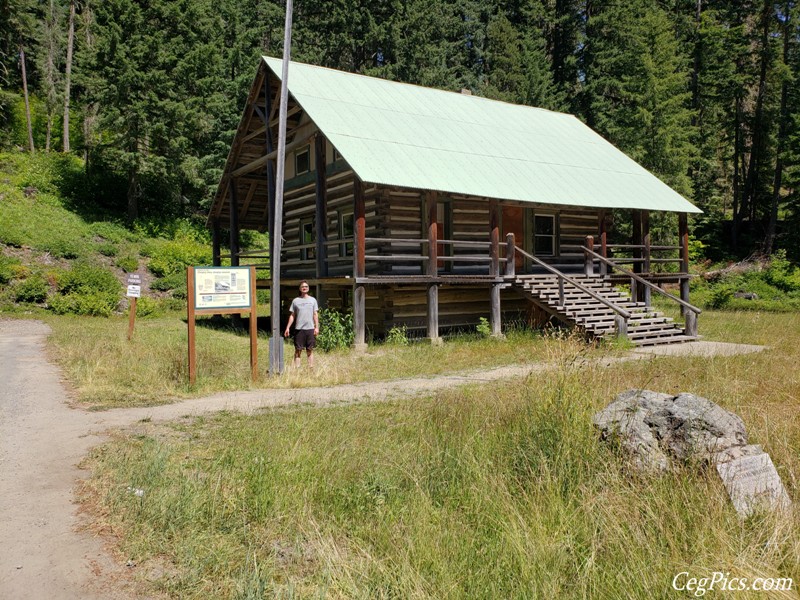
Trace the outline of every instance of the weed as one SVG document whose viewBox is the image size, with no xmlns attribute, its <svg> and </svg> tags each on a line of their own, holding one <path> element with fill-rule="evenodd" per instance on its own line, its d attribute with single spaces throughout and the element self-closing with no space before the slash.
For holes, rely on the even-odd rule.
<svg viewBox="0 0 800 600">
<path fill-rule="evenodd" d="M 409 344 L 409 341 L 407 333 L 407 328 L 404 324 L 403 326 L 396 326 L 391 328 L 386 335 L 386 343 L 392 345 L 405 346 Z"/>
<path fill-rule="evenodd" d="M 487 337 L 491 336 L 491 325 L 488 319 L 484 317 L 480 317 L 479 323 L 476 327 L 476 330 L 479 335 L 483 337 Z"/>
<path fill-rule="evenodd" d="M 49 287 L 46 281 L 40 276 L 35 275 L 21 281 L 13 288 L 16 302 L 40 303 L 44 302 L 47 298 Z"/>
<path fill-rule="evenodd" d="M 353 324 L 353 316 L 351 312 L 343 313 L 334 309 L 320 309 L 319 316 L 320 333 L 317 339 L 318 347 L 326 352 L 330 352 L 331 350 L 349 347 L 353 342 L 354 337 Z"/>
</svg>

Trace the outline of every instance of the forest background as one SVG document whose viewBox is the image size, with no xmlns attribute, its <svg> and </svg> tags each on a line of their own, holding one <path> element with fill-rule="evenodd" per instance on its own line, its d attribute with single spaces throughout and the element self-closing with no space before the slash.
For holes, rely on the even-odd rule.
<svg viewBox="0 0 800 600">
<path fill-rule="evenodd" d="M 573 113 L 705 211 L 693 221 L 693 233 L 713 260 L 786 250 L 790 259 L 800 259 L 800 80 L 800 33 L 797 2 L 741 0 L 517 0 L 411 0 L 299 2 L 295 6 L 292 56 L 294 60 L 448 90 L 470 89 L 475 95 Z M 191 218 L 203 223 L 261 54 L 281 56 L 284 8 L 281 2 L 257 0 L 0 0 L 0 148 L 65 153 L 82 158 L 84 167 L 74 209 L 93 218 L 126 221 Z"/>
</svg>

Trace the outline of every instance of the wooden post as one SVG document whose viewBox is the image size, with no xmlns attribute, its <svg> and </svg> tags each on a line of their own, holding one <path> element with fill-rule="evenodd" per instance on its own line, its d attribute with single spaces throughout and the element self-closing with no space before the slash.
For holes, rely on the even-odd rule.
<svg viewBox="0 0 800 600">
<path fill-rule="evenodd" d="M 357 280 L 366 276 L 365 243 L 365 234 L 366 230 L 364 189 L 363 182 L 356 176 L 354 180 L 354 212 L 355 228 L 354 259 L 354 276 L 355 280 L 353 304 L 354 316 L 354 345 L 357 350 L 362 351 L 366 349 L 365 302 L 365 285 Z"/>
<path fill-rule="evenodd" d="M 256 270 L 255 266 L 250 266 L 250 287 L 251 309 L 249 317 L 250 349 L 251 380 L 255 382 L 258 378 L 257 359 L 257 307 L 256 284 Z"/>
<path fill-rule="evenodd" d="M 229 181 L 229 225 L 231 266 L 239 266 L 239 224 L 237 186 L 235 179 L 231 178 Z"/>
<path fill-rule="evenodd" d="M 428 253 L 427 276 L 434 278 L 438 276 L 438 237 L 437 214 L 437 204 L 438 194 L 434 191 L 427 191 L 424 196 L 427 207 L 428 223 Z M 427 334 L 432 344 L 438 344 L 440 340 L 439 333 L 438 294 L 439 284 L 432 280 L 427 287 Z"/>
<path fill-rule="evenodd" d="M 327 277 L 328 273 L 327 249 L 328 231 L 327 206 L 327 183 L 326 160 L 326 138 L 319 133 L 315 139 L 316 188 L 316 265 L 317 279 Z"/>
<path fill-rule="evenodd" d="M 621 315 L 615 313 L 614 321 L 615 319 L 615 331 L 618 338 L 627 338 L 628 330 L 628 325 L 626 319 Z"/>
<path fill-rule="evenodd" d="M 633 250 L 633 258 L 635 259 L 632 266 L 632 271 L 637 274 L 640 274 L 642 270 L 642 265 L 640 261 L 642 257 L 642 252 L 641 248 L 642 242 L 642 217 L 641 210 L 635 209 L 632 214 L 632 243 L 635 247 Z M 631 297 L 634 302 L 642 301 L 639 295 L 640 291 L 632 279 L 631 286 Z"/>
<path fill-rule="evenodd" d="M 129 342 L 132 338 L 134 330 L 135 321 L 137 306 L 137 298 L 132 296 L 129 300 L 129 324 L 127 338 Z"/>
<path fill-rule="evenodd" d="M 696 337 L 698 333 L 697 320 L 697 314 L 693 311 L 689 309 L 685 309 L 685 326 L 684 333 L 688 336 Z"/>
<path fill-rule="evenodd" d="M 559 295 L 559 307 L 564 309 L 565 303 L 565 286 L 563 277 L 558 277 Z"/>
<path fill-rule="evenodd" d="M 685 213 L 679 213 L 679 228 L 680 248 L 681 268 L 680 291 L 680 299 L 689 303 L 689 244 L 688 221 L 688 215 Z M 688 309 L 682 308 L 685 316 Z"/>
<path fill-rule="evenodd" d="M 221 259 L 220 257 L 221 253 L 220 249 L 221 245 L 221 235 L 219 219 L 215 216 L 212 220 L 212 262 L 213 266 L 221 266 Z"/>
<path fill-rule="evenodd" d="M 499 228 L 499 206 L 497 202 L 493 200 L 489 203 L 490 217 L 490 275 L 496 278 L 500 276 L 499 265 L 499 241 L 500 237 Z M 501 316 L 500 293 L 500 284 L 496 283 L 492 283 L 490 297 L 491 314 L 490 312 L 491 332 L 491 336 L 501 336 Z"/>
<path fill-rule="evenodd" d="M 642 233 L 644 249 L 643 250 L 643 275 L 650 281 L 651 262 L 650 264 L 651 254 L 651 243 L 650 226 L 649 211 L 645 210 L 642 213 Z M 648 286 L 642 286 L 642 290 L 644 302 L 648 309 L 651 305 L 651 288 Z"/>
<path fill-rule="evenodd" d="M 606 211 L 602 209 L 599 214 L 599 226 L 600 248 L 600 253 L 604 258 L 608 258 L 607 245 L 607 234 Z M 600 266 L 600 273 L 603 277 L 607 275 L 607 264 L 601 261 Z"/>
<path fill-rule="evenodd" d="M 516 250 L 514 233 L 508 233 L 506 237 L 506 243 L 507 247 L 506 252 L 506 260 L 505 273 L 506 277 L 515 277 L 515 268 Z"/>
<path fill-rule="evenodd" d="M 188 359 L 189 381 L 191 387 L 195 384 L 196 376 L 195 328 L 195 319 L 194 284 L 194 267 L 187 267 L 187 295 L 188 299 L 187 306 L 188 344 Z"/>
<path fill-rule="evenodd" d="M 594 276 L 594 260 L 592 255 L 588 251 L 584 251 L 584 272 L 587 277 L 591 277 Z M 585 247 L 589 250 L 593 251 L 594 245 L 594 237 L 590 235 L 585 237 Z"/>
</svg>

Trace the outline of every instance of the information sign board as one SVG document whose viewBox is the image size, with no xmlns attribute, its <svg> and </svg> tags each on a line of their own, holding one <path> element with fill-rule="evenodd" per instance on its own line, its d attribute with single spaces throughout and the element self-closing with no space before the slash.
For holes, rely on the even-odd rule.
<svg viewBox="0 0 800 600">
<path fill-rule="evenodd" d="M 234 309 L 238 308 L 247 309 L 251 308 L 253 301 L 251 297 L 250 272 L 250 267 L 192 267 L 194 271 L 194 310 Z"/>
</svg>

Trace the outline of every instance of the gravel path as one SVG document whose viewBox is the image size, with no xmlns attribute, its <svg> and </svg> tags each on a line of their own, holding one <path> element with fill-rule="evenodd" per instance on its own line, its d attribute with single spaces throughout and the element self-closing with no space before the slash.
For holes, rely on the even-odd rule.
<svg viewBox="0 0 800 600">
<path fill-rule="evenodd" d="M 265 408 L 298 404 L 313 406 L 413 397 L 451 387 L 523 376 L 549 368 L 545 365 L 511 366 L 467 374 L 409 379 L 296 390 L 256 390 L 222 393 L 155 407 L 90 412 L 69 407 L 58 369 L 47 360 L 44 347 L 49 328 L 39 321 L 0 321 L 0 468 L 0 599 L 109 599 L 138 597 L 127 582 L 123 567 L 113 562 L 100 541 L 86 533 L 72 495 L 76 482 L 86 475 L 76 466 L 92 447 L 105 440 L 108 429 L 128 426 L 144 418 L 160 421 L 226 410 L 250 413 Z M 668 354 L 725 355 L 760 351 L 762 347 L 702 342 L 671 347 Z M 603 360 L 608 364 L 629 360 L 651 359 L 653 355 L 665 353 L 657 349 L 637 351 L 625 357 Z"/>
</svg>

